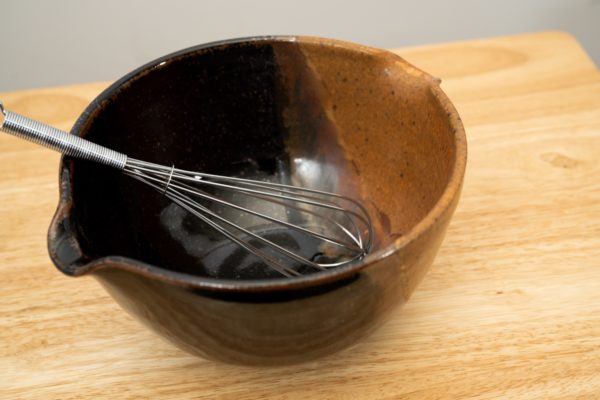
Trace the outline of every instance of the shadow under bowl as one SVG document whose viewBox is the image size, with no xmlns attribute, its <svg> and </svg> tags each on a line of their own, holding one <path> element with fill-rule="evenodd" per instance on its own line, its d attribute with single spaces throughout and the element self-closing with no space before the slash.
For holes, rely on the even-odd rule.
<svg viewBox="0 0 600 400">
<path fill-rule="evenodd" d="M 54 264 L 70 276 L 93 275 L 121 306 L 147 326 L 182 349 L 204 357 L 238 364 L 281 365 L 313 359 L 343 349 L 373 330 L 396 307 L 406 302 L 434 259 L 459 198 L 466 161 L 466 143 L 463 128 L 455 109 L 439 86 L 440 82 L 390 52 L 328 39 L 304 37 L 258 37 L 202 45 L 162 57 L 126 75 L 99 95 L 80 117 L 71 132 L 138 159 L 180 168 L 224 175 L 282 178 L 305 186 L 342 193 L 362 200 L 373 220 L 375 232 L 373 250 L 363 261 L 348 266 L 291 279 L 274 276 L 264 271 L 239 272 L 236 263 L 226 263 L 215 271 L 199 256 L 207 240 L 193 220 L 157 192 L 109 168 L 64 156 L 60 169 L 61 200 L 49 230 L 49 251 Z"/>
</svg>

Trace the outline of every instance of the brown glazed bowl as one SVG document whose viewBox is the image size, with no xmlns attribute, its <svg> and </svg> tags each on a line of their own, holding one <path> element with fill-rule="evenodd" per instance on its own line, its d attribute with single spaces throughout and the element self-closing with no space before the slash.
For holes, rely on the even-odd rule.
<svg viewBox="0 0 600 400">
<path fill-rule="evenodd" d="M 336 191 L 361 199 L 371 214 L 376 232 L 373 250 L 363 261 L 341 268 L 290 279 L 267 274 L 248 274 L 234 280 L 235 263 L 215 273 L 198 260 L 202 247 L 194 221 L 157 192 L 111 168 L 64 157 L 60 169 L 60 202 L 49 230 L 49 252 L 55 265 L 70 276 L 94 275 L 122 307 L 155 332 L 185 351 L 207 358 L 238 364 L 277 365 L 306 361 L 341 350 L 367 334 L 408 299 L 434 259 L 459 198 L 466 162 L 466 140 L 458 114 L 439 86 L 440 82 L 390 52 L 333 40 L 307 37 L 258 37 L 202 45 L 162 57 L 130 73 L 109 87 L 90 104 L 73 127 L 72 133 L 146 161 L 204 172 L 235 175 L 254 170 L 266 175 L 281 174 L 298 178 L 307 186 Z M 313 166 L 312 173 L 305 175 L 298 162 Z"/>
</svg>

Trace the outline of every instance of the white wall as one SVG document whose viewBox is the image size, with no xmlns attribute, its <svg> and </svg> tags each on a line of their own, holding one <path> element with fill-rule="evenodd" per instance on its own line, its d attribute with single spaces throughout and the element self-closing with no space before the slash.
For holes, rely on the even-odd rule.
<svg viewBox="0 0 600 400">
<path fill-rule="evenodd" d="M 600 0 L 459 0 L 449 1 L 419 0 L 403 1 L 381 0 L 315 0 L 293 1 L 280 0 L 228 1 L 210 0 L 202 1 L 180 0 L 163 1 L 123 0 L 82 1 L 77 0 L 0 0 L 0 91 L 102 80 L 114 80 L 134 68 L 161 55 L 193 45 L 221 39 L 262 34 L 303 34 L 338 38 L 386 48 L 541 30 L 563 30 L 575 35 L 600 66 Z"/>
</svg>

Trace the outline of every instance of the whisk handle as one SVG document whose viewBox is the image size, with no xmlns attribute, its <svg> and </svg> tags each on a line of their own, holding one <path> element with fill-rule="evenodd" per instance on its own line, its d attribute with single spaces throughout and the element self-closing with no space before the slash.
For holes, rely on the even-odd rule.
<svg viewBox="0 0 600 400">
<path fill-rule="evenodd" d="M 120 169 L 124 168 L 127 159 L 126 155 L 88 141 L 80 137 L 76 136 L 10 111 L 5 110 L 0 101 L 0 131 L 4 132 L 49 148 L 69 156 L 96 162 Z"/>
</svg>

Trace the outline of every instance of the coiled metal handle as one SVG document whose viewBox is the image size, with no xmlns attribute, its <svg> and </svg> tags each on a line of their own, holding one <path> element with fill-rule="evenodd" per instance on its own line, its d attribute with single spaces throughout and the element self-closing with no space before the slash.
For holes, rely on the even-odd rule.
<svg viewBox="0 0 600 400">
<path fill-rule="evenodd" d="M 107 165 L 122 170 L 125 166 L 127 159 L 126 155 L 96 144 L 79 137 L 49 126 L 16 113 L 5 110 L 0 101 L 0 131 L 13 135 L 44 146 L 69 156 L 92 161 Z"/>
</svg>

